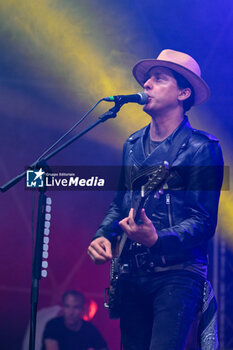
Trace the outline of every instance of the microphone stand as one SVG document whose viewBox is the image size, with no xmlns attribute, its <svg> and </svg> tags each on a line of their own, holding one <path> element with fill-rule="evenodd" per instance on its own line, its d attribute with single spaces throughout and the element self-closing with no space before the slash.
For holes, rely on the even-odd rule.
<svg viewBox="0 0 233 350">
<path fill-rule="evenodd" d="M 43 234 L 45 218 L 46 194 L 45 196 L 46 188 L 44 187 L 39 189 L 38 212 L 37 221 L 37 225 L 36 240 L 33 259 L 32 272 L 31 297 L 31 308 L 30 327 L 29 350 L 35 350 L 36 323 L 39 288 L 39 281 L 41 278 L 42 250 L 43 246 Z M 59 147 L 52 152 L 47 155 L 42 159 L 36 161 L 28 167 L 34 169 L 34 168 L 46 165 L 46 161 L 54 156 L 60 152 L 82 136 L 87 133 L 99 124 L 104 122 L 111 118 L 115 118 L 123 103 L 115 100 L 115 106 L 110 109 L 99 117 L 97 121 L 93 123 L 78 134 L 74 136 L 69 140 Z M 15 185 L 26 175 L 26 171 L 25 171 L 12 179 L 0 188 L 1 192 L 5 192 Z"/>
</svg>

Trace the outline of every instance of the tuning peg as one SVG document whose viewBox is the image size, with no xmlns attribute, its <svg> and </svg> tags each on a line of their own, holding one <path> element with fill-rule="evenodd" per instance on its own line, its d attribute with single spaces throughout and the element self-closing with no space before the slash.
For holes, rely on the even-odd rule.
<svg viewBox="0 0 233 350">
<path fill-rule="evenodd" d="M 163 189 L 163 188 L 162 188 L 158 191 L 161 196 L 164 192 Z"/>
<path fill-rule="evenodd" d="M 160 197 L 160 195 L 158 191 L 156 191 L 154 195 L 154 198 L 159 199 Z"/>
<path fill-rule="evenodd" d="M 169 189 L 168 188 L 168 184 L 166 183 L 165 182 L 163 186 L 163 190 Z"/>
</svg>

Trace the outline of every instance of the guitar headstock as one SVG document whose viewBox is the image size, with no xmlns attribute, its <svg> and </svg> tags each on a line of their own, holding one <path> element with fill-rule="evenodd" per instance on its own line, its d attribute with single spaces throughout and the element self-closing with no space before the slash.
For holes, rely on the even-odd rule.
<svg viewBox="0 0 233 350">
<path fill-rule="evenodd" d="M 135 188 L 141 192 L 134 203 L 134 214 L 135 222 L 140 223 L 140 211 L 144 206 L 149 198 L 149 194 L 153 192 L 155 193 L 154 197 L 158 199 L 160 195 L 167 186 L 166 181 L 169 175 L 169 163 L 165 160 L 164 163 L 158 166 L 152 167 L 146 169 L 142 169 L 138 177 L 135 182 Z"/>
<path fill-rule="evenodd" d="M 154 192 L 160 194 L 162 194 L 163 188 L 164 190 L 167 186 L 166 181 L 169 175 L 169 164 L 166 160 L 162 165 L 156 166 L 155 168 L 151 169 L 150 173 L 148 175 L 147 181 L 141 188 L 141 193 L 142 197 L 146 196 L 153 191 Z"/>
</svg>

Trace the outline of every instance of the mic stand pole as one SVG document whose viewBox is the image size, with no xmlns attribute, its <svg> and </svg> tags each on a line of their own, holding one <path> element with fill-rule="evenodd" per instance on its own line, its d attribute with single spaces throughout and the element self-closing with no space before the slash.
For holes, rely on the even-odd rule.
<svg viewBox="0 0 233 350">
<path fill-rule="evenodd" d="M 42 187 L 39 191 L 38 210 L 37 223 L 36 240 L 34 252 L 32 271 L 31 297 L 31 308 L 30 327 L 29 350 L 34 350 L 35 348 L 36 326 L 37 310 L 39 290 L 39 281 L 41 278 L 42 255 L 43 245 L 44 229 L 45 217 L 46 197 L 45 193 L 46 189 Z"/>
<path fill-rule="evenodd" d="M 40 191 L 38 206 L 37 228 L 35 249 L 33 261 L 32 274 L 31 297 L 31 308 L 30 329 L 29 350 L 35 350 L 36 322 L 39 291 L 39 279 L 41 279 L 42 248 L 43 246 L 43 233 L 45 217 L 45 212 L 46 198 L 45 194 L 46 188 L 42 188 L 38 191 Z M 38 162 L 38 160 L 31 164 L 30 168 L 34 168 L 44 166 L 46 161 L 51 158 L 58 153 L 71 144 L 76 140 L 88 132 L 99 124 L 117 116 L 117 112 L 119 111 L 123 104 L 119 102 L 115 102 L 115 106 L 110 109 L 98 118 L 98 120 L 73 137 L 62 145 L 46 156 Z M 26 171 L 14 178 L 8 182 L 0 188 L 1 192 L 5 192 L 8 190 L 21 180 L 26 175 Z"/>
</svg>

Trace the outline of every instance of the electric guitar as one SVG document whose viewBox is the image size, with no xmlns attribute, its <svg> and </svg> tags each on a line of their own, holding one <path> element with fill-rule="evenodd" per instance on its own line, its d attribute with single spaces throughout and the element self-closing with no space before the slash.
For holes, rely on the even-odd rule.
<svg viewBox="0 0 233 350">
<path fill-rule="evenodd" d="M 121 298 L 121 290 L 119 281 L 121 276 L 130 272 L 130 266 L 122 261 L 122 256 L 128 253 L 126 250 L 130 245 L 132 243 L 140 246 L 140 244 L 134 242 L 127 237 L 126 233 L 122 233 L 121 238 L 119 235 L 118 238 L 117 243 L 113 253 L 113 258 L 111 262 L 110 273 L 110 283 L 109 287 L 105 288 L 105 300 L 104 305 L 109 311 L 109 317 L 116 320 L 119 316 L 119 310 Z M 166 181 L 169 175 L 169 164 L 165 161 L 162 165 L 143 169 L 139 171 L 137 176 L 133 179 L 132 188 L 136 189 L 140 188 L 140 190 L 134 204 L 134 219 L 137 224 L 139 224 L 141 209 L 145 207 L 151 193 L 154 193 L 154 197 L 158 199 L 162 192 L 166 187 Z"/>
</svg>

